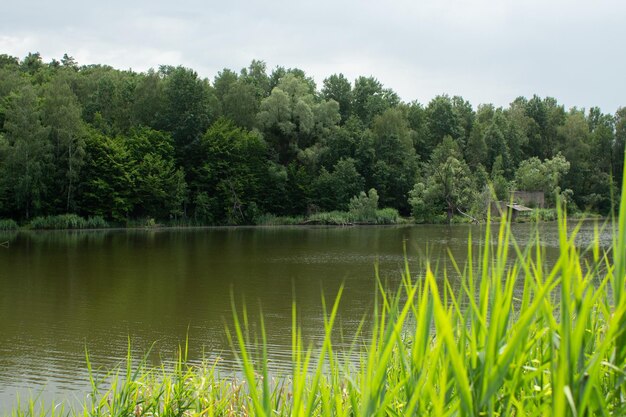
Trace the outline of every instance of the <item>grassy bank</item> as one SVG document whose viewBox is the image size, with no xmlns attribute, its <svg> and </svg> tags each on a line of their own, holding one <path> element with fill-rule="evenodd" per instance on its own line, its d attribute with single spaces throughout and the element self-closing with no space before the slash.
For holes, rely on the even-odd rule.
<svg viewBox="0 0 626 417">
<path fill-rule="evenodd" d="M 364 225 L 368 224 L 375 225 L 387 225 L 404 223 L 408 221 L 403 219 L 395 209 L 389 208 L 377 209 L 367 216 L 345 211 L 337 211 L 316 213 L 308 216 L 283 216 L 265 215 L 258 218 L 256 224 L 264 226 L 287 225 L 337 225 L 341 226 L 350 225 Z"/>
</svg>

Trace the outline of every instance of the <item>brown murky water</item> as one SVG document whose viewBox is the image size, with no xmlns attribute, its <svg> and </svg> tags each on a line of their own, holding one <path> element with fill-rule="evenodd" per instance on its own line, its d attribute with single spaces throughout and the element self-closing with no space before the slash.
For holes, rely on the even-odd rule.
<svg viewBox="0 0 626 417">
<path fill-rule="evenodd" d="M 0 247 L 0 415 L 9 410 L 19 397 L 38 396 L 46 401 L 83 398 L 89 386 L 84 354 L 87 348 L 96 367 L 110 368 L 125 359 L 130 339 L 133 352 L 140 354 L 154 345 L 151 357 L 153 361 L 173 359 L 178 346 L 188 337 L 191 361 L 222 356 L 221 367 L 226 373 L 234 368 L 233 355 L 224 334 L 231 319 L 231 293 L 238 304 L 246 303 L 253 322 L 261 308 L 265 318 L 273 367 L 286 367 L 290 352 L 292 296 L 296 296 L 304 336 L 315 344 L 323 332 L 320 302 L 322 291 L 330 300 L 344 283 L 345 289 L 340 306 L 340 323 L 347 342 L 372 304 L 374 295 L 374 265 L 378 263 L 382 277 L 397 284 L 404 261 L 404 246 L 412 269 L 417 269 L 421 257 L 444 258 L 449 249 L 462 263 L 467 250 L 467 239 L 470 229 L 477 247 L 483 231 L 480 226 L 436 226 L 320 228 L 315 227 L 231 228 L 54 232 L 23 232 L 0 235 L 0 241 L 9 241 L 9 248 Z M 542 237 L 548 258 L 557 254 L 556 224 L 543 224 Z M 514 235 L 523 245 L 532 235 L 532 225 L 514 225 Z M 581 229 L 581 243 L 593 237 L 593 223 L 587 221 Z M 602 236 L 604 246 L 610 245 L 610 233 Z"/>
</svg>

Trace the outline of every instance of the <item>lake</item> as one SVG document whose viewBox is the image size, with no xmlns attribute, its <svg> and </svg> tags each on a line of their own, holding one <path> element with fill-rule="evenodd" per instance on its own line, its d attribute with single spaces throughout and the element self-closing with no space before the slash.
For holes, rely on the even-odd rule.
<svg viewBox="0 0 626 417">
<path fill-rule="evenodd" d="M 372 307 L 375 291 L 375 264 L 379 266 L 381 278 L 397 284 L 404 264 L 404 246 L 413 272 L 426 257 L 443 260 L 449 250 L 461 263 L 465 260 L 468 234 L 472 233 L 476 253 L 484 230 L 482 226 L 455 225 L 451 226 L 206 228 L 180 229 L 37 232 L 0 233 L 0 242 L 9 241 L 8 248 L 0 247 L 0 415 L 11 408 L 19 397 L 39 396 L 47 401 L 84 398 L 89 386 L 84 353 L 87 348 L 95 367 L 112 368 L 125 358 L 130 340 L 133 353 L 140 355 L 154 345 L 149 359 L 155 362 L 173 359 L 179 346 L 188 336 L 191 361 L 220 359 L 219 366 L 225 373 L 234 369 L 234 359 L 224 331 L 232 318 L 231 294 L 238 305 L 246 304 L 252 321 L 263 311 L 273 368 L 286 369 L 290 355 L 292 298 L 296 298 L 304 338 L 315 344 L 323 334 L 321 299 L 322 291 L 331 303 L 342 283 L 345 287 L 339 311 L 339 321 L 346 346 L 364 315 Z M 556 223 L 540 224 L 542 240 L 548 259 L 556 257 L 558 240 Z M 531 224 L 514 224 L 513 229 L 516 238 L 522 245 L 534 236 Z M 580 234 L 581 245 L 593 236 L 594 222 L 584 222 Z M 603 233 L 602 246 L 609 247 L 611 240 L 610 233 Z M 340 346 L 343 338 L 338 333 L 337 339 Z"/>
</svg>

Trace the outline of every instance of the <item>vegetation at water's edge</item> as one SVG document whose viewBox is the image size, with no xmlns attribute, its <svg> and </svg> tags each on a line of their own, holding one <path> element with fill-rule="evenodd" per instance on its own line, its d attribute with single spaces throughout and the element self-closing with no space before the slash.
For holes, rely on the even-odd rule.
<svg viewBox="0 0 626 417">
<path fill-rule="evenodd" d="M 19 228 L 19 225 L 14 220 L 8 219 L 0 219 L 0 230 L 2 231 L 6 231 L 15 230 Z"/>
<path fill-rule="evenodd" d="M 294 300 L 292 312 L 292 343 L 291 372 L 287 375 L 272 375 L 268 368 L 269 357 L 263 319 L 253 332 L 245 309 L 238 309 L 233 299 L 233 328 L 227 333 L 239 360 L 242 380 L 220 377 L 212 366 L 193 367 L 186 364 L 186 349 L 182 349 L 176 366 L 171 370 L 149 368 L 144 361 L 134 368 L 130 355 L 125 369 L 116 370 L 99 380 L 86 357 L 94 390 L 85 401 L 83 410 L 67 410 L 56 404 L 38 409 L 35 400 L 14 408 L 13 416 L 52 415 L 127 416 L 439 416 L 622 416 L 626 414 L 626 192 L 622 193 L 619 216 L 609 227 L 613 227 L 613 246 L 608 250 L 600 246 L 598 225 L 595 238 L 588 248 L 580 249 L 574 244 L 578 227 L 568 233 L 566 214 L 558 210 L 560 254 L 554 266 L 546 265 L 539 235 L 529 247 L 518 247 L 511 233 L 510 222 L 502 221 L 494 239 L 489 222 L 479 254 L 473 254 L 472 237 L 468 242 L 467 264 L 461 265 L 450 259 L 460 281 L 452 285 L 448 274 L 427 263 L 417 275 L 412 275 L 406 264 L 400 289 L 393 293 L 381 284 L 369 321 L 372 326 L 364 343 L 357 339 L 350 354 L 336 350 L 331 336 L 335 330 L 342 289 L 329 307 L 322 298 L 325 337 L 318 349 L 305 345 L 298 327 L 298 307 Z"/>
<path fill-rule="evenodd" d="M 499 200 L 508 200 L 509 190 L 543 191 L 553 207 L 555 194 L 568 201 L 568 212 L 579 210 L 608 214 L 611 210 L 611 196 L 620 188 L 626 132 L 626 107 L 607 115 L 597 108 L 567 110 L 553 98 L 515 98 L 506 109 L 487 104 L 473 105 L 461 97 L 437 96 L 428 103 L 403 102 L 394 91 L 367 75 L 351 81 L 339 73 L 328 76 L 319 87 L 303 70 L 278 67 L 270 71 L 259 60 L 238 71 L 225 69 L 208 81 L 189 68 L 165 66 L 142 73 L 116 70 L 104 65 L 79 66 L 69 55 L 45 64 L 36 52 L 22 59 L 0 54 L 0 218 L 11 218 L 25 225 L 35 217 L 74 214 L 86 219 L 98 215 L 111 224 L 149 223 L 211 225 L 263 223 L 262 219 L 294 217 L 349 210 L 350 199 L 373 188 L 378 192 L 380 209 L 390 208 L 418 222 L 441 222 L 460 212 L 479 218 L 484 216 L 489 186 L 493 187 Z"/>
</svg>

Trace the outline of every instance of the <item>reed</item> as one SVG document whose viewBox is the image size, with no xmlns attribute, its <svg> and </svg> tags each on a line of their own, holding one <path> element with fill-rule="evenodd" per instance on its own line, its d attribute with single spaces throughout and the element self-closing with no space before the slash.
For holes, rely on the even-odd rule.
<svg viewBox="0 0 626 417">
<path fill-rule="evenodd" d="M 73 229 L 97 229 L 109 227 L 108 223 L 100 216 L 91 216 L 86 219 L 75 214 L 64 214 L 62 215 L 39 217 L 33 218 L 27 226 L 31 229 L 54 229 L 58 230 Z"/>
<path fill-rule="evenodd" d="M 151 369 L 143 360 L 135 367 L 129 354 L 126 367 L 115 370 L 102 380 L 92 379 L 94 389 L 83 409 L 66 411 L 65 415 L 102 416 L 364 416 L 626 416 L 626 191 L 622 191 L 619 215 L 605 227 L 614 227 L 612 249 L 603 249 L 599 242 L 600 225 L 591 246 L 580 249 L 574 244 L 579 227 L 568 228 L 566 214 L 558 209 L 560 255 L 554 266 L 546 263 L 538 232 L 533 244 L 520 248 L 512 235 L 509 222 L 503 220 L 494 231 L 488 221 L 480 253 L 474 254 L 471 235 L 468 240 L 467 262 L 461 266 L 449 255 L 457 283 L 453 286 L 448 273 L 427 262 L 416 275 L 405 264 L 400 288 L 392 292 L 379 282 L 377 296 L 368 322 L 372 325 L 356 339 L 349 355 L 334 348 L 332 335 L 335 331 L 342 289 L 329 306 L 322 296 L 324 341 L 317 348 L 305 343 L 298 325 L 298 306 L 293 302 L 291 373 L 277 376 L 268 371 L 268 347 L 262 317 L 255 327 L 251 325 L 245 305 L 238 306 L 233 296 L 233 326 L 227 333 L 239 361 L 241 379 L 221 378 L 211 363 L 196 367 L 186 364 L 186 347 L 182 347 L 174 369 Z M 13 417 L 35 415 L 28 406 L 16 406 Z"/>
</svg>

